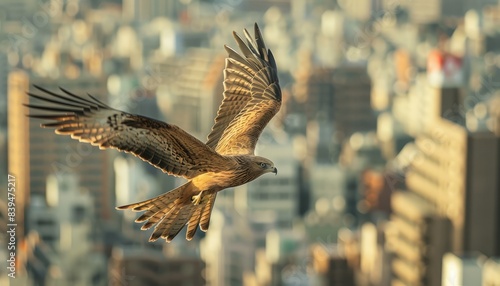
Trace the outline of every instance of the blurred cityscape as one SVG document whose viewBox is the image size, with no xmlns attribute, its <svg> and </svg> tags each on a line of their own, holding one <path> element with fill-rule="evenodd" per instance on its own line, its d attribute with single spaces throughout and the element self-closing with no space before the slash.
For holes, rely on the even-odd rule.
<svg viewBox="0 0 500 286">
<path fill-rule="evenodd" d="M 500 285 L 500 5 L 497 0 L 251 0 L 0 0 L 0 243 L 0 285 L 210 285 L 214 286 L 321 285 L 426 285 L 467 286 Z M 209 132 L 223 94 L 224 44 L 237 48 L 231 33 L 253 28 L 254 21 L 260 25 L 267 43 L 277 61 L 284 102 L 280 111 L 260 138 L 256 153 L 272 159 L 279 170 L 278 176 L 264 176 L 251 183 L 218 194 L 208 233 L 199 232 L 191 242 L 184 239 L 185 230 L 169 245 L 164 240 L 148 243 L 149 233 L 133 222 L 138 213 L 114 210 L 117 206 L 156 196 L 182 183 L 134 157 L 111 150 L 103 151 L 39 127 L 40 121 L 26 118 L 27 91 L 35 84 L 56 91 L 59 86 L 82 95 L 90 93 L 116 108 L 174 123 L 204 141 Z M 9 219 L 15 202 L 15 222 Z"/>
</svg>

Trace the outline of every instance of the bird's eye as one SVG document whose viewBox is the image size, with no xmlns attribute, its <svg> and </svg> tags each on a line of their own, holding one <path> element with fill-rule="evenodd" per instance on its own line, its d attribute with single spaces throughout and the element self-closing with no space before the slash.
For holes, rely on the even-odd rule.
<svg viewBox="0 0 500 286">
<path fill-rule="evenodd" d="M 265 168 L 266 168 L 267 164 L 263 162 L 261 164 L 260 162 L 260 167 Z"/>
</svg>

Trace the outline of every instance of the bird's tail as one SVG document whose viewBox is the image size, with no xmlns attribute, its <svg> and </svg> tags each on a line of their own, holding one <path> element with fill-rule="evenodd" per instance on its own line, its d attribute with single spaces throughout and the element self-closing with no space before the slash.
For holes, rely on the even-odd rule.
<svg viewBox="0 0 500 286">
<path fill-rule="evenodd" d="M 154 225 L 156 225 L 149 241 L 155 241 L 160 237 L 169 242 L 179 233 L 186 224 L 188 224 L 188 229 L 186 235 L 187 240 L 191 240 L 195 233 L 199 224 L 202 231 L 206 231 L 208 228 L 212 209 L 215 201 L 216 193 L 207 192 L 203 192 L 199 205 L 192 202 L 192 196 L 196 195 L 200 192 L 189 182 L 181 186 L 166 193 L 151 199 L 136 203 L 117 207 L 120 210 L 130 209 L 137 212 L 144 211 L 144 213 L 134 221 L 139 222 L 145 222 L 141 229 L 145 230 L 150 228 Z"/>
</svg>

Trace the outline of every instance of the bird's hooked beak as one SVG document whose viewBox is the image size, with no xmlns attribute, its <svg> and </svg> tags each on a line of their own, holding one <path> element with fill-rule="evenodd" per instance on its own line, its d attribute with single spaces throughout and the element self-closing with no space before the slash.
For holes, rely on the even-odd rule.
<svg viewBox="0 0 500 286">
<path fill-rule="evenodd" d="M 276 167 L 273 167 L 272 173 L 273 172 L 276 176 L 278 173 L 278 171 Z"/>
</svg>

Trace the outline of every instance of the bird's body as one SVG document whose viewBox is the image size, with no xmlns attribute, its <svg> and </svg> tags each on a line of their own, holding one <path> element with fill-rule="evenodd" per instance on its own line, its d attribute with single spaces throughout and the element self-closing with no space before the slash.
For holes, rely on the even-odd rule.
<svg viewBox="0 0 500 286">
<path fill-rule="evenodd" d="M 147 229 L 156 226 L 149 241 L 154 241 L 161 237 L 169 242 L 188 224 L 186 237 L 189 241 L 194 236 L 198 224 L 204 232 L 208 229 L 211 213 L 217 193 L 222 190 L 247 183 L 266 173 L 278 173 L 273 163 L 268 159 L 254 155 L 254 149 L 261 132 L 274 115 L 279 111 L 281 103 L 281 92 L 278 82 L 276 65 L 272 53 L 266 48 L 256 24 L 254 41 L 245 29 L 247 44 L 236 34 L 233 34 L 243 54 L 239 54 L 227 47 L 228 56 L 224 73 L 224 98 L 217 115 L 214 125 L 206 143 L 200 141 L 177 126 L 143 116 L 131 114 L 111 108 L 90 95 L 86 99 L 61 88 L 62 94 L 58 94 L 40 87 L 35 88 L 45 93 L 46 97 L 30 93 L 28 95 L 51 105 L 27 104 L 29 108 L 51 112 L 47 114 L 29 114 L 34 118 L 56 120 L 41 126 L 56 128 L 56 133 L 69 135 L 73 138 L 97 146 L 102 149 L 111 148 L 133 154 L 168 174 L 186 178 L 187 182 L 181 186 L 152 199 L 119 207 L 117 208 L 144 212 L 135 222 L 145 222 L 141 229 Z"/>
</svg>

